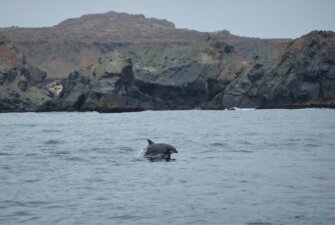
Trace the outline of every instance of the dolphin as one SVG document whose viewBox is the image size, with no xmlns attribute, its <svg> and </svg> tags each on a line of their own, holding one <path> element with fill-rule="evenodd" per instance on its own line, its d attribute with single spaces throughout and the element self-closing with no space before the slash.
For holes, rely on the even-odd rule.
<svg viewBox="0 0 335 225">
<path fill-rule="evenodd" d="M 172 146 L 168 144 L 160 143 L 155 143 L 149 139 L 147 139 L 148 143 L 144 157 L 150 159 L 150 160 L 165 159 L 166 161 L 170 161 L 172 152 L 173 153 L 178 153 L 178 152 L 175 147 Z"/>
</svg>

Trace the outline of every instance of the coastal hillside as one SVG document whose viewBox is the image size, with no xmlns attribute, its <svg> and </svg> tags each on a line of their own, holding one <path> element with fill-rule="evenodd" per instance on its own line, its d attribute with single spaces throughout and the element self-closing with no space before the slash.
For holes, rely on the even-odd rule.
<svg viewBox="0 0 335 225">
<path fill-rule="evenodd" d="M 138 110 L 147 109 L 190 109 L 194 108 L 213 109 L 220 109 L 236 107 L 280 108 L 303 107 L 334 107 L 335 100 L 334 71 L 335 36 L 334 32 L 314 31 L 289 43 L 280 45 L 265 52 L 252 61 L 236 52 L 233 47 L 210 35 L 196 39 L 188 45 L 166 48 L 154 45 L 141 49 L 141 51 L 124 53 L 113 51 L 96 63 L 71 74 L 65 81 L 64 90 L 61 95 L 46 104 L 46 111 L 61 110 L 74 110 L 85 111 L 89 110 L 106 111 Z"/>
<path fill-rule="evenodd" d="M 250 63 L 248 59 L 239 55 L 232 47 L 210 36 L 206 36 L 197 39 L 188 45 L 176 47 L 166 48 L 159 46 L 153 46 L 147 47 L 137 52 L 121 53 L 116 50 L 111 52 L 105 57 L 100 59 L 97 63 L 70 74 L 69 78 L 65 80 L 63 92 L 56 98 L 46 104 L 46 110 L 73 110 L 84 111 L 91 110 L 104 111 L 152 109 L 188 109 L 198 107 L 205 104 L 221 91 L 244 70 L 246 66 Z"/>
<path fill-rule="evenodd" d="M 175 28 L 174 24 L 166 20 L 147 18 L 142 15 L 133 15 L 124 13 L 110 12 L 105 13 L 85 15 L 79 18 L 68 19 L 53 27 L 33 28 L 22 28 L 18 27 L 0 28 L 0 32 L 12 41 L 15 46 L 26 56 L 29 63 L 47 72 L 48 74 L 48 79 L 54 79 L 67 77 L 69 73 L 82 67 L 92 64 L 109 52 L 116 49 L 120 51 L 137 51 L 145 46 L 155 45 L 159 45 L 166 48 L 188 44 L 195 39 L 208 35 L 207 33 L 192 30 Z M 235 50 L 240 54 L 251 59 L 270 47 L 276 46 L 289 40 L 276 39 L 278 40 L 241 37 L 229 33 L 229 31 L 219 31 L 210 34 L 230 45 L 234 46 Z"/>
<path fill-rule="evenodd" d="M 53 27 L 37 28 L 0 28 L 1 37 L 0 44 L 1 94 L 1 111 L 93 111 L 111 112 L 118 111 L 135 111 L 149 109 L 190 109 L 194 108 L 213 109 L 220 109 L 238 107 L 278 108 L 313 107 L 335 107 L 335 58 L 335 34 L 331 31 L 313 31 L 295 40 L 281 39 L 264 39 L 241 37 L 222 31 L 208 33 L 176 28 L 174 24 L 168 21 L 123 13 L 107 12 L 109 13 L 85 15 L 79 18 L 68 19 Z"/>
</svg>

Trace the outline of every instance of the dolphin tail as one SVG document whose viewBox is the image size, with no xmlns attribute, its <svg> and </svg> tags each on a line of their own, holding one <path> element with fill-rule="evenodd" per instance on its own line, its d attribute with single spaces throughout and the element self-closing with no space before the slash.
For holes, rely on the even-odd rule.
<svg viewBox="0 0 335 225">
<path fill-rule="evenodd" d="M 151 145 L 155 143 L 149 139 L 147 139 L 148 143 L 148 145 Z"/>
</svg>

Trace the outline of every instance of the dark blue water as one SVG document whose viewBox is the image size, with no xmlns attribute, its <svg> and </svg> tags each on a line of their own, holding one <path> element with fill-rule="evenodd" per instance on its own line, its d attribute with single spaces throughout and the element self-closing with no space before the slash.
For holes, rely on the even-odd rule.
<svg viewBox="0 0 335 225">
<path fill-rule="evenodd" d="M 249 110 L 227 111 L 175 111 L 110 114 L 86 113 L 44 113 L 0 114 L 0 224 L 156 224 L 246 224 L 250 225 L 281 224 L 335 224 L 335 111 L 327 109 L 308 109 L 304 110 Z M 177 160 L 169 162 L 149 162 L 141 157 L 141 151 L 146 145 L 147 137 L 157 142 L 172 143 L 180 152 L 171 156 Z"/>
</svg>

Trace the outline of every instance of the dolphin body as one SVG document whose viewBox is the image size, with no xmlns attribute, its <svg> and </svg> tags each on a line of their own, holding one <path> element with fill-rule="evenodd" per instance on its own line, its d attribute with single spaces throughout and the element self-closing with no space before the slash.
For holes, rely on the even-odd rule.
<svg viewBox="0 0 335 225">
<path fill-rule="evenodd" d="M 147 139 L 148 143 L 144 157 L 150 159 L 151 161 L 156 160 L 165 159 L 166 161 L 170 161 L 172 152 L 173 153 L 178 153 L 178 152 L 175 147 L 172 146 L 168 144 L 160 143 L 155 143 L 149 139 Z"/>
</svg>

